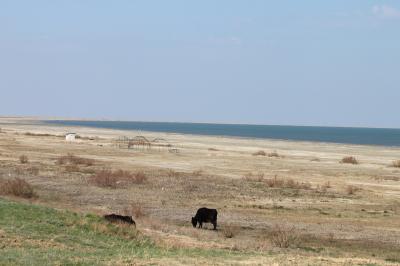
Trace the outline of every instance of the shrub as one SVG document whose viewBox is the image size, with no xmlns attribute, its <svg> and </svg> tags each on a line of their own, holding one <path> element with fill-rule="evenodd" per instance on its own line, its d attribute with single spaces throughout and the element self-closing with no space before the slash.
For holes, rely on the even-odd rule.
<svg viewBox="0 0 400 266">
<path fill-rule="evenodd" d="M 258 151 L 253 153 L 252 155 L 255 156 L 266 156 L 266 155 L 265 151 L 261 150 Z"/>
<path fill-rule="evenodd" d="M 181 173 L 176 171 L 172 169 L 168 169 L 167 174 L 168 177 L 180 177 L 181 175 Z"/>
<path fill-rule="evenodd" d="M 352 185 L 348 185 L 350 186 L 347 186 L 346 191 L 348 195 L 352 195 L 356 193 L 358 191 L 362 189 L 360 188 Z"/>
<path fill-rule="evenodd" d="M 27 156 L 25 155 L 21 155 L 19 158 L 20 163 L 25 164 L 29 162 L 27 161 L 29 161 Z"/>
<path fill-rule="evenodd" d="M 203 173 L 203 171 L 201 170 L 196 170 L 192 172 L 192 175 L 196 177 L 198 177 L 202 175 Z"/>
<path fill-rule="evenodd" d="M 90 180 L 95 184 L 101 187 L 103 187 L 116 188 L 118 180 L 115 175 L 113 175 L 112 171 L 108 170 L 102 170 L 95 173 L 95 174 L 91 176 Z"/>
<path fill-rule="evenodd" d="M 15 178 L 15 179 L 3 181 L 0 184 L 0 192 L 3 194 L 17 196 L 17 197 L 30 198 L 36 197 L 36 195 L 33 188 L 29 183 L 24 180 L 19 178 Z"/>
<path fill-rule="evenodd" d="M 354 164 L 354 165 L 359 163 L 355 157 L 351 156 L 346 156 L 348 157 L 341 158 L 343 159 L 339 162 L 349 164 Z"/>
<path fill-rule="evenodd" d="M 224 226 L 222 230 L 222 233 L 225 238 L 232 238 L 237 235 L 238 231 L 237 228 L 230 225 L 226 225 L 228 226 Z"/>
<path fill-rule="evenodd" d="M 393 161 L 392 166 L 398 168 L 400 168 L 400 160 L 396 160 L 398 161 Z"/>
<path fill-rule="evenodd" d="M 80 172 L 80 170 L 78 166 L 76 165 L 66 165 L 65 167 L 65 171 L 68 172 Z"/>
<path fill-rule="evenodd" d="M 137 171 L 139 172 L 134 173 L 134 183 L 139 184 L 140 184 L 144 183 L 147 179 L 147 177 L 145 173 L 141 171 Z"/>
<path fill-rule="evenodd" d="M 298 236 L 296 232 L 295 233 L 295 228 L 293 227 L 289 229 L 285 229 L 285 228 L 279 225 L 276 225 L 272 231 L 271 234 L 271 242 L 276 246 L 282 248 L 287 248 L 293 245 L 297 242 L 298 238 Z"/>
<path fill-rule="evenodd" d="M 276 175 L 275 176 L 275 177 L 271 179 L 266 179 L 265 181 L 268 187 L 283 187 L 284 183 L 284 180 L 282 179 L 278 179 Z"/>
<path fill-rule="evenodd" d="M 262 182 L 264 179 L 264 173 L 260 172 L 254 175 L 251 172 L 246 174 L 242 177 L 247 181 L 251 181 Z"/>
<path fill-rule="evenodd" d="M 311 184 L 307 182 L 301 182 L 295 181 L 292 179 L 283 179 L 277 178 L 277 176 L 273 177 L 275 178 L 267 179 L 265 179 L 265 182 L 268 187 L 275 188 L 282 188 L 301 189 L 311 189 Z"/>
<path fill-rule="evenodd" d="M 214 148 L 208 148 L 209 151 L 220 151 L 218 149 Z"/>
<path fill-rule="evenodd" d="M 268 153 L 268 157 L 274 157 L 278 158 L 281 157 L 276 151 L 272 151 L 274 152 Z"/>
<path fill-rule="evenodd" d="M 34 175 L 38 175 L 40 171 L 38 167 L 33 166 L 27 169 L 27 171 L 28 173 Z"/>
</svg>

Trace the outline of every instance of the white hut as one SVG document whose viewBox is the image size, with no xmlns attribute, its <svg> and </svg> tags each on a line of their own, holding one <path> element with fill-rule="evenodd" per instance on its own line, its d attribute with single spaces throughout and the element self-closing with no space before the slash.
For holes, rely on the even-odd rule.
<svg viewBox="0 0 400 266">
<path fill-rule="evenodd" d="M 72 142 L 75 141 L 76 137 L 77 134 L 75 133 L 67 133 L 65 136 L 66 141 Z"/>
</svg>

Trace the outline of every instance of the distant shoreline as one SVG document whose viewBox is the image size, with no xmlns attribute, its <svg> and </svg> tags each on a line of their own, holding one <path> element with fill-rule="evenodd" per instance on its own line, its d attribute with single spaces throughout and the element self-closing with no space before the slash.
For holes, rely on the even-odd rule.
<svg viewBox="0 0 400 266">
<path fill-rule="evenodd" d="M 50 125 L 75 126 L 98 128 L 124 130 L 137 130 L 149 132 L 184 134 L 227 137 L 233 137 L 277 140 L 288 141 L 298 141 L 328 143 L 338 144 L 365 145 L 392 147 L 400 147 L 400 129 L 376 128 L 325 127 L 303 126 L 252 125 L 238 124 L 226 124 L 167 122 L 147 122 L 125 121 L 95 120 L 43 120 L 37 121 Z"/>
</svg>

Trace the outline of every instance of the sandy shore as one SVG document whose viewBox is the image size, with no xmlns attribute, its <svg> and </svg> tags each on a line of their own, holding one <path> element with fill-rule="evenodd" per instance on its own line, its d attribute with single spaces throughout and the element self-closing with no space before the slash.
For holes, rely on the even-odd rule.
<svg viewBox="0 0 400 266">
<path fill-rule="evenodd" d="M 392 162 L 400 159 L 400 148 L 254 139 L 115 130 L 80 127 L 68 127 L 43 124 L 36 118 L 4 118 L 0 119 L 0 159 L 3 176 L 13 176 L 20 173 L 39 190 L 39 202 L 75 210 L 96 212 L 100 214 L 112 211 L 126 212 L 129 206 L 140 205 L 146 215 L 142 217 L 145 225 L 141 225 L 143 232 L 163 243 L 168 242 L 174 245 L 231 248 L 242 250 L 276 250 L 268 236 L 276 225 L 283 224 L 288 228 L 294 227 L 297 233 L 302 236 L 304 246 L 311 248 L 322 247 L 324 252 L 312 252 L 301 249 L 285 251 L 288 257 L 304 256 L 312 259 L 323 258 L 333 263 L 338 259 L 350 262 L 354 260 L 388 263 L 387 259 L 400 252 L 400 168 L 392 167 Z M 144 171 L 149 179 L 145 184 L 115 189 L 99 188 L 88 183 L 88 179 L 95 171 L 106 168 L 133 171 Z M 195 209 L 202 206 L 217 207 L 220 212 L 220 227 L 234 228 L 235 236 L 227 239 L 222 232 L 214 234 L 208 230 L 200 231 L 191 228 L 188 222 Z M 121 136 L 135 137 L 139 135 L 151 139 L 160 138 L 172 146 L 168 148 L 155 146 L 150 149 L 121 149 L 115 146 L 115 139 Z M 66 168 L 55 163 L 58 158 L 68 153 L 95 160 L 95 165 L 87 168 L 80 166 L 78 172 L 69 172 Z M 39 175 L 26 173 L 27 166 L 20 165 L 18 157 L 22 155 L 28 156 L 30 166 L 39 168 Z M 307 185 L 307 187 L 268 185 L 274 178 Z M 68 144 L 63 137 L 66 132 L 77 132 L 82 138 Z M 339 163 L 344 156 L 354 156 L 360 162 L 356 165 Z M 267 156 L 253 156 L 256 151 L 264 151 Z M 376 252 L 384 252 L 376 258 Z"/>
</svg>

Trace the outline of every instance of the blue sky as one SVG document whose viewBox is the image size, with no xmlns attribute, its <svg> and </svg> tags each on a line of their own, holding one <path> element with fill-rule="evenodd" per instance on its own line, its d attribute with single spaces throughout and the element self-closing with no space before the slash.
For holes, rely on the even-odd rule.
<svg viewBox="0 0 400 266">
<path fill-rule="evenodd" d="M 36 1 L 0 0 L 0 115 L 25 115 L 107 119 L 273 124 L 341 126 L 400 127 L 400 1 L 337 0 L 333 1 L 223 1 L 160 1 L 94 1 L 87 0 L 77 1 Z"/>
</svg>

